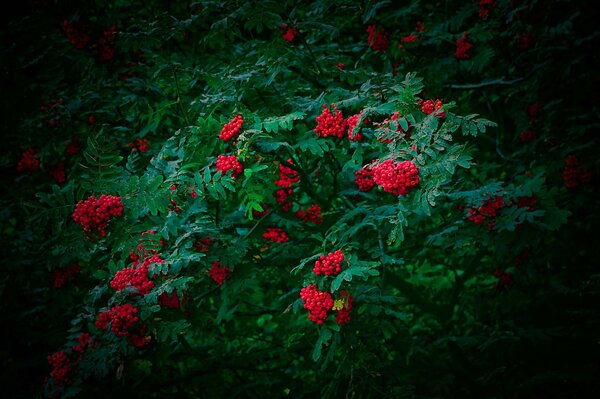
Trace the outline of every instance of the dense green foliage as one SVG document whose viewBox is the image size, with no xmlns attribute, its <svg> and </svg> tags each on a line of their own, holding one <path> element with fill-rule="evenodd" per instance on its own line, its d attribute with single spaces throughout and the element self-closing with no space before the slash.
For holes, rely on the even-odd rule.
<svg viewBox="0 0 600 399">
<path fill-rule="evenodd" d="M 23 3 L 17 14 L 6 17 L 1 46 L 3 151 L 0 161 L 4 178 L 0 213 L 3 265 L 0 278 L 3 386 L 14 397 L 142 397 L 580 398 L 600 389 L 600 333 L 597 223 L 600 217 L 597 190 L 598 74 L 596 16 L 574 1 L 447 1 L 441 2 L 267 1 L 51 1 Z M 336 300 L 321 326 L 310 320 L 299 292 L 311 284 Z M 84 200 L 119 197 L 123 208 L 105 223 L 85 222 Z M 339 274 L 316 275 L 313 268 L 320 257 L 338 250 L 344 255 Z M 119 330 L 116 317 L 107 325 L 102 318 L 133 305 L 140 320 Z M 419 177 L 389 177 L 382 164 L 416 168 Z M 328 113 L 341 124 L 354 115 L 355 130 L 322 127 Z M 120 278 L 133 271 L 146 288 L 133 288 Z M 241 163 L 243 170 L 223 170 L 224 154 Z M 358 189 L 356 172 L 370 176 L 372 189 Z M 393 194 L 385 184 L 401 184 Z"/>
</svg>

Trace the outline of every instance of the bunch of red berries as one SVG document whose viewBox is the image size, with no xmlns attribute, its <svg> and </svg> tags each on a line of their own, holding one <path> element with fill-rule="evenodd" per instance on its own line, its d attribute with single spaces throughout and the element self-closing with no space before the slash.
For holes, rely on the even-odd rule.
<svg viewBox="0 0 600 399">
<path fill-rule="evenodd" d="M 386 192 L 396 195 L 400 195 L 404 196 L 411 192 L 419 183 L 419 178 L 418 171 L 414 163 L 410 161 L 396 162 L 392 160 L 386 160 L 372 167 L 373 181 Z"/>
<path fill-rule="evenodd" d="M 493 275 L 497 277 L 499 279 L 494 284 L 495 287 L 498 292 L 503 292 L 513 285 L 513 283 L 512 274 L 507 272 L 503 272 L 498 269 L 496 269 L 493 273 Z"/>
<path fill-rule="evenodd" d="M 148 144 L 149 142 L 147 138 L 143 138 L 143 139 L 138 137 L 133 141 L 127 144 L 127 148 L 128 147 L 132 148 L 133 151 L 138 151 L 142 153 L 147 151 L 149 150 L 149 146 Z"/>
<path fill-rule="evenodd" d="M 84 233 L 91 232 L 94 230 L 98 230 L 103 238 L 106 234 L 106 230 L 108 223 L 112 217 L 118 217 L 123 215 L 123 206 L 120 197 L 102 194 L 97 200 L 95 196 L 91 196 L 85 201 L 78 202 L 72 215 L 73 220 L 84 228 Z"/>
<path fill-rule="evenodd" d="M 66 180 L 65 167 L 65 163 L 61 161 L 49 170 L 49 174 L 58 182 L 56 183 L 63 184 Z"/>
<path fill-rule="evenodd" d="M 216 167 L 217 171 L 221 171 L 221 175 L 226 175 L 227 171 L 232 170 L 232 177 L 235 178 L 241 174 L 243 170 L 243 166 L 240 162 L 235 155 L 219 155 L 216 162 Z"/>
<path fill-rule="evenodd" d="M 177 291 L 178 290 L 174 289 L 171 294 L 172 295 L 168 295 L 166 292 L 162 292 L 158 297 L 158 304 L 163 308 L 167 308 L 178 309 L 180 306 L 180 302 Z"/>
<path fill-rule="evenodd" d="M 373 178 L 373 173 L 371 165 L 367 165 L 360 169 L 355 172 L 355 182 L 358 187 L 360 191 L 367 192 L 373 189 L 375 185 Z"/>
<path fill-rule="evenodd" d="M 267 228 L 265 233 L 263 233 L 263 238 L 264 238 L 272 242 L 283 243 L 287 242 L 289 241 L 289 237 L 285 231 L 278 227 L 270 227 L 268 228 Z"/>
<path fill-rule="evenodd" d="M 473 46 L 468 40 L 467 32 L 464 32 L 462 37 L 456 40 L 456 44 L 455 57 L 460 60 L 463 59 L 467 59 L 471 57 L 468 53 L 468 52 Z"/>
<path fill-rule="evenodd" d="M 337 312 L 336 317 L 336 322 L 340 325 L 347 324 L 351 319 L 350 312 L 349 312 L 352 308 L 352 304 L 355 298 L 346 290 L 341 290 L 340 293 L 340 299 L 334 304 L 334 308 Z M 337 308 L 337 305 L 339 300 L 339 308 Z"/>
<path fill-rule="evenodd" d="M 472 221 L 477 225 L 481 225 L 485 222 L 489 231 L 493 228 L 495 223 L 495 219 L 499 211 L 506 206 L 505 202 L 502 196 L 495 195 L 495 197 L 491 197 L 484 201 L 480 207 L 476 208 L 470 208 L 468 211 L 469 214 L 468 219 Z"/>
<path fill-rule="evenodd" d="M 111 331 L 118 336 L 129 336 L 132 328 L 139 320 L 138 314 L 139 312 L 137 308 L 130 304 L 125 304 L 123 305 L 118 305 L 106 311 L 99 314 L 95 326 L 102 330 L 106 330 L 109 322 L 111 325 Z"/>
<path fill-rule="evenodd" d="M 261 206 L 263 210 L 261 211 L 259 211 L 255 209 L 252 210 L 253 218 L 256 219 L 260 218 L 268 214 L 269 212 L 269 208 L 267 204 L 261 204 Z"/>
<path fill-rule="evenodd" d="M 275 195 L 276 202 L 279 204 L 282 204 L 282 210 L 288 212 L 292 205 L 292 203 L 287 201 L 289 197 L 293 194 L 293 190 L 290 186 L 286 188 L 276 190 Z"/>
<path fill-rule="evenodd" d="M 133 266 L 117 271 L 110 283 L 110 287 L 118 291 L 130 288 L 135 289 L 130 292 L 131 295 L 139 294 L 141 296 L 145 296 L 154 288 L 154 284 L 148 276 L 150 263 L 164 263 L 164 260 L 160 259 L 157 255 L 153 255 L 153 256 L 146 258 L 140 266 L 139 263 L 139 259 Z"/>
<path fill-rule="evenodd" d="M 520 208 L 527 208 L 528 212 L 534 210 L 533 206 L 537 203 L 537 197 L 534 195 L 530 196 L 521 196 L 517 198 L 517 207 Z"/>
<path fill-rule="evenodd" d="M 395 132 L 391 130 L 390 126 L 392 121 L 398 121 L 401 117 L 400 112 L 395 112 L 390 118 L 386 118 L 380 125 L 380 129 L 384 134 L 385 137 L 378 136 L 378 141 L 388 144 L 394 141 L 390 138 L 390 134 L 391 135 L 397 136 L 396 132 L 400 134 L 399 138 L 408 138 L 411 136 L 410 132 L 413 126 L 409 124 L 406 133 L 401 126 L 399 122 L 396 122 L 396 127 Z M 427 105 L 427 110 L 429 109 Z"/>
<path fill-rule="evenodd" d="M 280 187 L 289 187 L 300 180 L 300 178 L 297 171 L 281 163 L 279 165 L 279 179 L 275 180 L 275 184 Z M 293 162 L 291 158 L 286 161 L 292 166 Z"/>
<path fill-rule="evenodd" d="M 219 261 L 214 261 L 209 272 L 210 277 L 219 285 L 222 285 L 225 280 L 229 277 L 230 273 L 230 269 L 225 265 L 221 266 Z"/>
<path fill-rule="evenodd" d="M 68 382 L 69 378 L 69 374 L 71 370 L 70 360 L 69 359 L 64 351 L 59 351 L 48 356 L 47 360 L 52 369 L 49 376 L 53 379 L 55 386 L 63 386 Z"/>
<path fill-rule="evenodd" d="M 318 204 L 314 204 L 314 205 L 305 211 L 300 209 L 295 213 L 298 219 L 305 223 L 319 224 L 323 223 L 323 215 L 320 207 Z"/>
<path fill-rule="evenodd" d="M 360 131 L 360 129 L 355 132 L 354 131 L 360 117 L 361 117 L 362 111 L 358 112 L 360 113 L 350 116 L 347 120 L 348 130 L 347 134 L 349 139 L 352 141 L 359 141 L 363 140 L 364 136 L 363 135 Z M 366 123 L 369 121 L 365 118 L 362 123 Z"/>
<path fill-rule="evenodd" d="M 196 252 L 207 253 L 210 251 L 210 247 L 214 242 L 214 240 L 209 237 L 205 237 L 200 239 L 195 242 L 194 243 L 194 247 Z"/>
<path fill-rule="evenodd" d="M 55 288 L 60 288 L 64 286 L 67 282 L 75 279 L 76 275 L 80 273 L 80 268 L 79 263 L 65 268 L 55 269 L 53 273 L 53 279 L 52 283 Z"/>
<path fill-rule="evenodd" d="M 335 252 L 320 256 L 318 260 L 315 263 L 313 270 L 316 275 L 338 275 L 341 271 L 341 263 L 344 259 L 344 255 L 341 250 L 336 250 Z"/>
<path fill-rule="evenodd" d="M 21 158 L 17 164 L 17 172 L 33 172 L 38 171 L 39 167 L 39 161 L 37 153 L 31 146 L 23 153 Z"/>
<path fill-rule="evenodd" d="M 519 134 L 519 137 L 520 141 L 524 143 L 528 143 L 536 138 L 537 135 L 535 131 L 528 129 L 523 131 Z"/>
<path fill-rule="evenodd" d="M 68 143 L 65 149 L 66 154 L 70 156 L 73 156 L 77 154 L 81 151 L 81 144 L 79 140 L 77 139 L 73 139 L 72 141 Z"/>
<path fill-rule="evenodd" d="M 347 125 L 347 121 L 343 117 L 342 112 L 338 110 L 337 106 L 331 104 L 333 107 L 333 114 L 326 105 L 323 105 L 323 110 L 321 114 L 316 117 L 317 125 L 313 131 L 320 137 L 333 137 L 342 138 L 344 134 Z"/>
<path fill-rule="evenodd" d="M 73 345 L 72 348 L 73 352 L 79 353 L 83 353 L 92 340 L 92 336 L 89 333 L 85 332 L 81 334 L 80 334 L 78 338 L 77 339 L 79 343 L 78 345 Z"/>
<path fill-rule="evenodd" d="M 565 187 L 570 188 L 574 188 L 582 184 L 589 183 L 592 179 L 593 173 L 583 168 L 580 161 L 577 157 L 573 155 L 569 155 L 566 160 L 566 165 L 563 171 L 563 179 Z"/>
<path fill-rule="evenodd" d="M 479 18 L 483 20 L 487 19 L 489 15 L 491 8 L 495 7 L 496 5 L 496 1 L 494 0 L 480 0 Z"/>
<path fill-rule="evenodd" d="M 320 325 L 324 322 L 328 315 L 328 311 L 332 310 L 333 304 L 333 300 L 331 294 L 328 292 L 318 290 L 315 284 L 311 284 L 301 289 L 300 296 L 304 304 L 304 308 L 309 311 L 309 320 Z"/>
<path fill-rule="evenodd" d="M 298 29 L 294 27 L 290 27 L 289 28 L 287 24 L 282 24 L 280 25 L 280 29 L 283 39 L 285 40 L 289 43 L 293 43 L 299 33 Z"/>
<path fill-rule="evenodd" d="M 371 47 L 374 51 L 378 51 L 385 52 L 389 45 L 388 39 L 389 35 L 384 29 L 378 30 L 376 25 L 370 25 L 367 29 L 368 34 L 367 43 L 369 47 Z"/>
<path fill-rule="evenodd" d="M 434 101 L 430 99 L 429 99 L 423 102 L 422 103 L 421 110 L 428 115 L 435 112 L 435 116 L 439 118 L 445 117 L 445 110 L 438 111 L 443 107 L 443 103 L 441 100 L 437 99 Z"/>
<path fill-rule="evenodd" d="M 225 141 L 229 141 L 238 137 L 240 133 L 240 129 L 244 122 L 243 116 L 237 113 L 231 121 L 224 125 L 219 135 L 219 138 Z"/>
</svg>

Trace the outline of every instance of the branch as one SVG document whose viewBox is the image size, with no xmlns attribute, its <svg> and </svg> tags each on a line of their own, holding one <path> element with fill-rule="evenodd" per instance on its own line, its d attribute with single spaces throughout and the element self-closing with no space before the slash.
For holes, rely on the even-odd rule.
<svg viewBox="0 0 600 399">
<path fill-rule="evenodd" d="M 497 85 L 504 85 L 509 86 L 523 81 L 528 77 L 522 77 L 516 78 L 512 80 L 505 80 L 502 76 L 502 78 L 491 80 L 487 80 L 479 83 L 459 84 L 447 84 L 444 86 L 453 89 L 475 89 L 480 88 Z"/>
</svg>

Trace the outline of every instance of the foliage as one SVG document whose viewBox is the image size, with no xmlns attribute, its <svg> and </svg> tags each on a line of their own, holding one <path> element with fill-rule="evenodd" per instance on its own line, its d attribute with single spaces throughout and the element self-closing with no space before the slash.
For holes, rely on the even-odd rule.
<svg viewBox="0 0 600 399">
<path fill-rule="evenodd" d="M 408 2 L 400 7 L 388 1 L 187 2 L 57 1 L 27 3 L 21 13 L 8 17 L 2 43 L 5 140 L 8 151 L 0 158 L 5 180 L 0 218 L 5 265 L 0 290 L 5 328 L 2 349 L 5 386 L 18 397 L 209 397 L 544 398 L 583 397 L 598 390 L 599 278 L 592 261 L 599 255 L 595 235 L 598 218 L 596 136 L 598 121 L 597 74 L 592 74 L 598 40 L 594 15 L 561 1 Z M 93 195 L 84 214 L 102 221 L 98 231 L 71 215 Z M 317 299 L 311 306 L 300 294 L 303 288 Z M 111 195 L 111 206 L 99 199 Z"/>
</svg>

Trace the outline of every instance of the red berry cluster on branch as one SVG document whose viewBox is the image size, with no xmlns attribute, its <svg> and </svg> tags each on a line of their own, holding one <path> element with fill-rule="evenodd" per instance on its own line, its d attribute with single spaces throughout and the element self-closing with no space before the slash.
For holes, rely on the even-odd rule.
<svg viewBox="0 0 600 399">
<path fill-rule="evenodd" d="M 455 54 L 456 58 L 460 60 L 464 59 L 468 59 L 471 57 L 468 53 L 468 52 L 473 46 L 468 40 L 467 32 L 464 32 L 462 37 L 456 40 L 456 47 Z"/>
<path fill-rule="evenodd" d="M 295 213 L 298 219 L 305 223 L 319 224 L 323 223 L 323 215 L 320 206 L 317 204 L 315 204 L 305 211 L 300 209 Z"/>
<path fill-rule="evenodd" d="M 226 265 L 221 266 L 219 261 L 214 261 L 209 272 L 210 277 L 219 285 L 221 286 L 225 280 L 229 278 L 230 273 L 230 269 Z"/>
<path fill-rule="evenodd" d="M 133 141 L 127 144 L 126 146 L 132 148 L 133 151 L 138 151 L 141 153 L 145 152 L 149 150 L 149 146 L 148 144 L 149 142 L 147 138 L 143 138 L 143 139 L 138 137 Z"/>
<path fill-rule="evenodd" d="M 373 189 L 375 185 L 373 178 L 373 173 L 371 165 L 369 164 L 360 169 L 355 172 L 355 182 L 358 187 L 360 191 L 367 192 Z"/>
<path fill-rule="evenodd" d="M 340 306 L 337 310 L 334 303 L 334 308 L 337 312 L 335 319 L 339 326 L 340 325 L 347 324 L 351 319 L 350 311 L 354 300 L 353 294 L 352 296 L 347 290 L 341 290 L 340 293 Z"/>
<path fill-rule="evenodd" d="M 76 275 L 80 273 L 80 268 L 79 263 L 71 266 L 64 268 L 55 269 L 53 273 L 53 279 L 52 283 L 55 288 L 60 288 L 64 286 L 67 282 L 75 279 Z"/>
<path fill-rule="evenodd" d="M 519 137 L 520 141 L 524 143 L 528 143 L 536 138 L 537 134 L 534 130 L 528 129 L 523 131 L 519 134 Z"/>
<path fill-rule="evenodd" d="M 498 292 L 503 292 L 513 285 L 513 281 L 512 274 L 507 272 L 503 272 L 498 269 L 496 269 L 493 273 L 493 275 L 497 277 L 499 279 L 494 284 L 495 287 Z"/>
<path fill-rule="evenodd" d="M 283 243 L 287 242 L 289 241 L 289 237 L 285 231 L 278 227 L 270 227 L 266 229 L 266 230 L 263 234 L 263 238 L 264 238 L 272 242 Z"/>
<path fill-rule="evenodd" d="M 158 297 L 158 304 L 163 308 L 167 308 L 178 309 L 180 306 L 180 302 L 177 291 L 175 288 L 169 296 L 166 292 L 162 292 Z"/>
<path fill-rule="evenodd" d="M 288 27 L 288 25 L 284 23 L 280 25 L 280 29 L 283 39 L 287 41 L 289 43 L 293 43 L 296 39 L 299 33 L 298 29 L 294 27 Z"/>
<path fill-rule="evenodd" d="M 54 353 L 47 358 L 49 364 L 52 368 L 50 375 L 54 382 L 55 386 L 62 386 L 69 382 L 69 375 L 71 371 L 71 366 L 70 361 L 67 355 L 64 351 L 59 351 Z"/>
<path fill-rule="evenodd" d="M 118 336 L 127 336 L 131 334 L 133 326 L 139 321 L 138 313 L 139 312 L 137 308 L 130 304 L 125 304 L 121 305 L 118 305 L 106 311 L 99 314 L 95 325 L 98 329 L 105 330 L 107 329 L 109 323 L 110 323 L 112 332 Z"/>
<path fill-rule="evenodd" d="M 321 114 L 316 117 L 317 125 L 313 131 L 320 137 L 333 137 L 342 138 L 344 134 L 347 125 L 347 121 L 343 117 L 342 112 L 338 110 L 337 106 L 331 104 L 333 108 L 333 114 L 326 105 L 323 105 L 323 110 Z"/>
<path fill-rule="evenodd" d="M 219 135 L 219 138 L 227 142 L 238 137 L 240 133 L 240 129 L 244 122 L 243 115 L 237 114 L 230 121 L 223 126 Z"/>
<path fill-rule="evenodd" d="M 384 29 L 378 30 L 376 25 L 370 25 L 367 29 L 368 34 L 367 43 L 369 47 L 376 51 L 385 52 L 389 46 L 389 42 L 388 39 L 389 35 Z"/>
<path fill-rule="evenodd" d="M 194 247 L 196 252 L 207 253 L 210 251 L 210 247 L 214 242 L 214 240 L 208 237 L 206 237 L 198 240 L 194 242 Z"/>
<path fill-rule="evenodd" d="M 36 150 L 30 147 L 23 153 L 21 158 L 17 164 L 17 171 L 20 172 L 29 172 L 27 173 L 38 171 L 39 167 L 39 161 L 38 156 Z"/>
<path fill-rule="evenodd" d="M 289 187 L 300 180 L 300 178 L 297 171 L 281 163 L 279 165 L 279 179 L 275 181 L 275 184 L 280 187 Z M 293 162 L 291 158 L 286 161 L 291 166 Z"/>
<path fill-rule="evenodd" d="M 563 171 L 563 179 L 565 187 L 570 188 L 574 188 L 582 184 L 589 183 L 592 179 L 593 175 L 592 172 L 583 168 L 580 161 L 577 157 L 573 155 L 569 155 L 566 160 L 566 165 Z"/>
<path fill-rule="evenodd" d="M 95 196 L 91 196 L 85 201 L 78 202 L 72 215 L 72 219 L 83 227 L 84 233 L 93 232 L 93 230 L 98 230 L 102 237 L 106 236 L 106 228 L 111 218 L 123 216 L 123 206 L 120 197 L 102 194 L 97 200 Z"/>
<path fill-rule="evenodd" d="M 316 275 L 338 275 L 341 271 L 341 263 L 344 259 L 344 255 L 341 250 L 337 250 L 332 253 L 328 253 L 325 257 L 325 255 L 320 256 L 318 260 L 315 263 L 313 270 Z"/>
<path fill-rule="evenodd" d="M 65 163 L 61 161 L 49 170 L 49 174 L 55 179 L 57 183 L 61 184 L 65 183 L 66 179 L 65 168 Z"/>
<path fill-rule="evenodd" d="M 263 210 L 261 211 L 254 209 L 252 211 L 253 218 L 256 219 L 260 218 L 266 215 L 270 212 L 267 204 L 261 204 L 261 206 Z"/>
<path fill-rule="evenodd" d="M 362 110 L 358 113 L 347 118 L 348 131 L 347 133 L 349 140 L 354 141 L 361 141 L 364 137 L 360 130 L 354 131 L 362 114 Z M 368 119 L 366 117 L 363 121 L 363 123 L 368 123 Z"/>
<path fill-rule="evenodd" d="M 320 325 L 322 325 L 333 305 L 333 300 L 331 294 L 328 292 L 318 290 L 315 284 L 311 284 L 301 289 L 300 296 L 304 304 L 304 308 L 309 311 L 309 320 Z"/>
<path fill-rule="evenodd" d="M 73 352 L 80 353 L 80 354 L 84 352 L 88 345 L 91 343 L 92 337 L 89 333 L 85 332 L 81 334 L 80 334 L 78 338 L 77 339 L 79 343 L 78 345 L 73 345 L 72 348 Z"/>
<path fill-rule="evenodd" d="M 490 9 L 496 6 L 496 1 L 494 0 L 480 0 L 479 18 L 482 20 L 485 20 L 489 17 Z"/>
<path fill-rule="evenodd" d="M 72 141 L 68 143 L 65 149 L 66 154 L 70 156 L 72 156 L 77 155 L 80 151 L 81 153 L 81 144 L 79 140 L 77 139 L 73 139 Z"/>
<path fill-rule="evenodd" d="M 530 196 L 521 196 L 517 198 L 517 207 L 520 208 L 527 208 L 528 211 L 532 211 L 534 210 L 534 206 L 537 202 L 537 197 L 534 195 Z"/>
<path fill-rule="evenodd" d="M 140 296 L 144 296 L 151 292 L 154 287 L 154 283 L 149 279 L 149 266 L 153 263 L 164 263 L 164 260 L 155 255 L 146 258 L 140 266 L 139 261 L 135 261 L 133 266 L 118 270 L 110 283 L 110 287 L 118 291 L 124 290 L 130 288 L 135 289 L 130 292 L 130 295 L 140 294 Z"/>
<path fill-rule="evenodd" d="M 495 197 L 491 197 L 484 201 L 480 207 L 476 208 L 470 208 L 468 211 L 469 214 L 468 219 L 472 221 L 477 225 L 480 225 L 485 223 L 490 231 L 494 226 L 496 217 L 499 211 L 506 206 L 505 202 L 502 196 L 495 195 Z"/>
<path fill-rule="evenodd" d="M 445 117 L 445 110 L 438 111 L 443 107 L 443 103 L 441 100 L 437 99 L 435 101 L 431 99 L 422 102 L 421 110 L 428 115 L 435 112 L 435 117 L 441 118 Z"/>
<path fill-rule="evenodd" d="M 377 164 L 372 167 L 373 177 L 374 182 L 386 192 L 396 195 L 400 195 L 404 196 L 411 192 L 419 183 L 419 178 L 418 171 L 414 163 L 409 161 L 396 162 L 392 160 L 386 160 L 378 164 Z"/>
<path fill-rule="evenodd" d="M 243 171 L 243 166 L 240 162 L 235 155 L 219 155 L 216 162 L 216 167 L 217 171 L 221 171 L 221 175 L 226 175 L 227 171 L 232 170 L 232 177 L 235 178 L 240 175 Z"/>
</svg>

